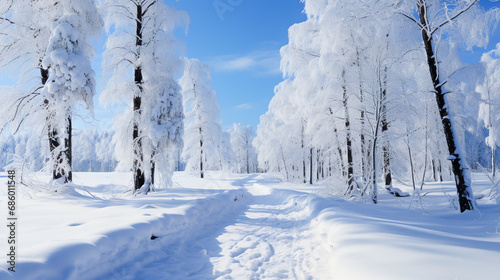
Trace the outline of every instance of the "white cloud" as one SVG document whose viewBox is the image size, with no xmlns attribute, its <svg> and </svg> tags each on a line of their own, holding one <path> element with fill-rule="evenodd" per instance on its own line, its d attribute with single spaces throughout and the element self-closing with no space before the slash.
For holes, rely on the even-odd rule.
<svg viewBox="0 0 500 280">
<path fill-rule="evenodd" d="M 220 70 L 221 71 L 232 71 L 245 70 L 249 69 L 257 64 L 257 63 L 253 58 L 249 57 L 237 57 L 239 58 L 232 59 L 225 61 L 219 61 L 217 65 L 216 64 L 216 69 Z"/>
<path fill-rule="evenodd" d="M 272 75 L 281 75 L 280 68 L 280 55 L 279 50 L 270 50 L 262 49 L 243 55 L 229 55 L 219 56 L 211 59 L 210 63 L 213 67 L 215 71 L 223 72 L 246 71 L 250 71 L 257 74 Z"/>
<path fill-rule="evenodd" d="M 236 109 L 241 110 L 248 110 L 253 108 L 253 107 L 251 103 L 245 103 L 243 104 L 242 104 L 235 106 Z"/>
</svg>

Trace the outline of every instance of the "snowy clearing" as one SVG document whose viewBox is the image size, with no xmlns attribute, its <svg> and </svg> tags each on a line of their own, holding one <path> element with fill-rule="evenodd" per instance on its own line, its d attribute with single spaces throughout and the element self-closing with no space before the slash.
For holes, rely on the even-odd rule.
<svg viewBox="0 0 500 280">
<path fill-rule="evenodd" d="M 61 194 L 24 193 L 19 196 L 18 261 L 15 273 L 8 272 L 3 260 L 0 279 L 497 279 L 500 268 L 493 263 L 500 259 L 499 206 L 485 198 L 478 200 L 481 213 L 458 214 L 445 194 L 454 196 L 452 183 L 426 185 L 424 189 L 428 194 L 422 198 L 422 208 L 413 202 L 412 210 L 407 208 L 412 197 L 397 198 L 381 192 L 379 206 L 329 197 L 320 197 L 324 186 L 284 183 L 271 179 L 270 175 L 232 175 L 208 172 L 208 179 L 192 178 L 183 173 L 175 173 L 174 180 L 176 187 L 137 197 L 131 197 L 124 186 L 132 177 L 127 173 L 75 173 L 75 184 L 85 182 L 85 187 Z M 482 176 L 476 175 L 474 189 L 476 194 L 488 193 L 488 185 Z M 405 185 L 396 185 L 402 190 L 412 192 Z M 6 193 L 4 188 L 1 197 L 4 206 Z M 6 250 L 6 242 L 2 242 L 2 253 Z"/>
</svg>

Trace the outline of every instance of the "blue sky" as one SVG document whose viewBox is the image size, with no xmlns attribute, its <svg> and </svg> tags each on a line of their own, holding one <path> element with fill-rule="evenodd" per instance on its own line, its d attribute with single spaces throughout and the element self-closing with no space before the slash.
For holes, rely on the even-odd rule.
<svg viewBox="0 0 500 280">
<path fill-rule="evenodd" d="M 306 20 L 306 16 L 302 12 L 303 4 L 298 0 L 179 0 L 179 1 L 167 0 L 166 2 L 177 9 L 187 11 L 191 19 L 188 35 L 183 38 L 186 43 L 186 56 L 193 58 L 197 58 L 210 65 L 212 72 L 212 86 L 216 90 L 221 111 L 221 119 L 225 128 L 230 127 L 234 122 L 256 126 L 259 121 L 259 116 L 265 113 L 272 97 L 274 88 L 282 79 L 279 69 L 279 49 L 288 42 L 288 29 L 292 24 Z"/>
</svg>

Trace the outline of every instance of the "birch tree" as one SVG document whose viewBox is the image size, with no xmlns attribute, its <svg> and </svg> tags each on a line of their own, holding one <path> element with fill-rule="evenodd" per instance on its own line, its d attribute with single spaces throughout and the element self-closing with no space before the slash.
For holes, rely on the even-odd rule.
<svg viewBox="0 0 500 280">
<path fill-rule="evenodd" d="M 444 35 L 452 39 L 460 38 L 469 50 L 473 46 L 483 46 L 487 45 L 490 24 L 493 14 L 497 14 L 497 10 L 492 10 L 486 14 L 478 4 L 478 0 L 459 0 L 449 1 L 427 0 L 416 0 L 415 7 L 408 12 L 404 11 L 400 12 L 419 27 L 425 51 L 429 74 L 432 84 L 444 132 L 449 155 L 447 159 L 451 161 L 453 173 L 454 174 L 460 208 L 461 212 L 475 209 L 475 202 L 471 187 L 470 170 L 466 165 L 464 156 L 458 138 L 453 117 L 447 95 L 449 93 L 445 87 L 447 80 L 438 62 L 438 46 Z"/>
</svg>

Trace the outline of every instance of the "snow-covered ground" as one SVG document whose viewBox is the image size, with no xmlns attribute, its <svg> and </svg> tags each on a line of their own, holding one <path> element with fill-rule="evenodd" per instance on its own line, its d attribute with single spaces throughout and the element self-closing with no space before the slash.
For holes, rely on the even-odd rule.
<svg viewBox="0 0 500 280">
<path fill-rule="evenodd" d="M 478 200 L 480 212 L 460 214 L 454 208 L 455 191 L 451 183 L 425 184 L 421 203 L 415 199 L 409 209 L 411 197 L 396 198 L 381 191 L 379 205 L 324 196 L 326 183 L 312 186 L 279 182 L 268 175 L 257 174 L 243 175 L 209 173 L 208 179 L 193 178 L 183 173 L 176 173 L 174 177 L 175 187 L 144 196 L 132 197 L 125 186 L 130 180 L 130 174 L 118 173 L 75 173 L 75 189 L 50 194 L 22 191 L 18 198 L 17 264 L 15 273 L 8 272 L 6 261 L 1 262 L 0 279 L 470 279 L 497 279 L 500 274 L 500 206 L 486 198 Z M 474 194 L 487 196 L 490 190 L 485 176 L 475 175 Z M 6 188 L 2 188 L 0 218 L 6 222 Z M 7 252 L 7 233 L 3 225 L 0 248 L 4 260 Z M 396 186 L 410 193 L 410 188 L 400 184 Z M 0 178 L 1 184 L 5 186 L 5 178 Z"/>
</svg>

